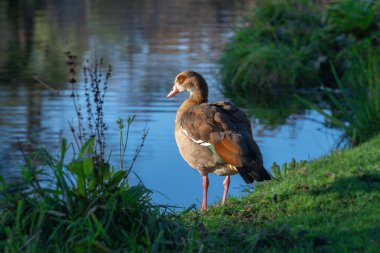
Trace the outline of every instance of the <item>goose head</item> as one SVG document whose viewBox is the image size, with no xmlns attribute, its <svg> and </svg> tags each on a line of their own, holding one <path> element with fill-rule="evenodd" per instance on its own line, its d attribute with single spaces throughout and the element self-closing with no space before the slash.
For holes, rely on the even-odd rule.
<svg viewBox="0 0 380 253">
<path fill-rule="evenodd" d="M 174 81 L 174 84 L 171 90 L 166 97 L 169 98 L 176 95 L 181 92 L 185 91 L 189 92 L 190 99 L 194 99 L 200 103 L 207 102 L 208 92 L 208 87 L 206 82 L 204 78 L 199 74 L 193 71 L 183 71 L 177 75 Z"/>
</svg>

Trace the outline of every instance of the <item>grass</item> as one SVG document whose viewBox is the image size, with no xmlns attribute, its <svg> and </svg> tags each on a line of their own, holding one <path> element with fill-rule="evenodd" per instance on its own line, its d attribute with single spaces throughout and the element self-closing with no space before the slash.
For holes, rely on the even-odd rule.
<svg viewBox="0 0 380 253">
<path fill-rule="evenodd" d="M 232 40 L 227 46 L 223 55 L 220 60 L 222 79 L 226 94 L 236 93 L 241 94 L 248 92 L 253 93 L 265 93 L 275 95 L 281 94 L 282 90 L 292 90 L 300 88 L 307 88 L 318 87 L 322 84 L 336 87 L 335 79 L 328 62 L 332 62 L 339 76 L 343 77 L 352 70 L 351 65 L 354 59 L 353 49 L 364 55 L 370 47 L 379 49 L 380 6 L 379 1 L 366 0 L 329 1 L 323 6 L 318 1 L 304 0 L 300 1 L 292 0 L 257 0 L 254 5 L 251 14 L 246 17 L 236 32 Z"/>
<path fill-rule="evenodd" d="M 343 129 L 344 133 L 342 137 L 342 141 L 354 146 L 369 140 L 370 139 L 380 133 L 379 124 L 380 126 L 380 64 L 377 55 L 374 50 L 369 50 L 365 58 L 357 54 L 351 66 L 351 70 L 344 79 L 339 78 L 334 67 L 332 67 L 340 92 L 339 94 L 327 93 L 330 102 L 337 112 L 336 115 L 330 114 L 325 111 L 320 107 L 304 99 L 299 97 L 300 100 L 323 115 L 334 125 Z"/>
<path fill-rule="evenodd" d="M 243 92 L 241 91 L 264 92 L 272 94 L 280 89 L 284 89 L 295 86 L 294 84 L 303 82 L 309 85 L 317 81 L 315 68 L 319 55 L 319 34 L 315 32 L 322 25 L 318 15 L 318 8 L 309 1 L 281 0 L 271 0 L 269 1 L 256 1 L 252 15 L 245 18 L 245 24 L 238 29 L 232 41 L 227 47 L 221 59 L 221 73 L 226 92 Z"/>
<path fill-rule="evenodd" d="M 1 179 L 0 188 L 0 251 L 5 252 L 89 252 L 140 251 L 144 249 L 153 249 L 160 246 L 176 249 L 182 245 L 179 241 L 173 246 L 161 238 L 171 238 L 169 232 L 174 233 L 182 228 L 175 222 L 171 221 L 173 214 L 166 213 L 158 206 L 151 204 L 150 199 L 151 192 L 141 184 L 134 186 L 129 186 L 126 180 L 126 170 L 115 171 L 111 168 L 105 172 L 101 183 L 94 173 L 95 164 L 90 157 L 84 156 L 93 139 L 89 143 L 85 143 L 84 148 L 75 160 L 67 165 L 63 164 L 68 147 L 66 141 L 62 139 L 61 152 L 58 159 L 53 158 L 45 149 L 41 149 L 28 158 L 27 165 L 22 167 L 22 176 L 18 183 L 7 183 Z M 37 159 L 46 166 L 34 167 L 32 159 Z"/>
<path fill-rule="evenodd" d="M 202 214 L 194 212 L 187 215 L 187 219 L 202 224 L 204 233 L 203 237 L 205 251 L 218 252 L 376 252 L 380 246 L 380 207 L 379 203 L 380 199 L 380 135 L 369 142 L 351 150 L 338 151 L 310 163 L 292 163 L 285 174 L 265 183 L 257 185 L 253 193 L 243 198 L 234 198 L 229 200 L 225 207 L 212 208 L 209 212 Z"/>
<path fill-rule="evenodd" d="M 103 186 L 100 194 L 90 199 L 83 199 L 69 179 L 73 177 L 68 170 L 60 170 L 61 160 L 56 160 L 52 165 L 54 181 L 47 181 L 47 175 L 36 177 L 38 171 L 25 168 L 23 184 L 12 185 L 2 182 L 0 190 L 0 250 L 6 252 L 188 252 L 377 252 L 380 245 L 380 204 L 380 135 L 370 141 L 356 148 L 336 152 L 312 162 L 292 162 L 281 170 L 274 168 L 276 179 L 256 185 L 254 192 L 243 198 L 230 198 L 224 207 L 215 207 L 204 213 L 189 210 L 178 213 L 150 204 L 150 192 L 141 185 L 132 187 L 122 184 L 112 190 Z M 44 182 L 51 182 L 50 187 L 45 187 Z"/>
</svg>

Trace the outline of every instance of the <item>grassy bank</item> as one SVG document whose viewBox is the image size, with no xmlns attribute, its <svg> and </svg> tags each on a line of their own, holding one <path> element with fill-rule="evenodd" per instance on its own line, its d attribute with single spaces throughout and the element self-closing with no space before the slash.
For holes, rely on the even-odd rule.
<svg viewBox="0 0 380 253">
<path fill-rule="evenodd" d="M 380 135 L 353 149 L 335 152 L 312 162 L 291 163 L 276 173 L 277 179 L 256 185 L 254 192 L 243 198 L 230 198 L 225 206 L 212 208 L 207 212 L 190 211 L 174 212 L 151 203 L 150 192 L 141 185 L 131 187 L 119 182 L 121 176 L 112 172 L 105 185 L 99 185 L 96 191 L 87 191 L 86 195 L 82 195 L 76 184 L 71 185 L 72 174 L 61 167 L 63 159 L 55 160 L 51 163 L 54 179 L 50 181 L 51 185 L 47 186 L 39 183 L 47 182 L 47 178 L 38 176 L 38 171 L 24 170 L 24 181 L 16 186 L 0 181 L 0 252 L 7 252 L 377 252 L 380 245 Z"/>
<path fill-rule="evenodd" d="M 321 252 L 378 252 L 380 245 L 380 135 L 370 141 L 356 148 L 344 151 L 337 151 L 330 155 L 307 164 L 294 164 L 289 166 L 286 175 L 267 183 L 257 185 L 255 191 L 247 197 L 230 199 L 225 207 L 212 209 L 204 215 L 196 213 L 188 214 L 188 219 L 203 224 L 206 236 L 210 241 L 205 240 L 205 247 L 212 251 L 251 252 L 271 252 L 284 251 L 288 249 L 292 252 L 314 251 Z"/>
</svg>

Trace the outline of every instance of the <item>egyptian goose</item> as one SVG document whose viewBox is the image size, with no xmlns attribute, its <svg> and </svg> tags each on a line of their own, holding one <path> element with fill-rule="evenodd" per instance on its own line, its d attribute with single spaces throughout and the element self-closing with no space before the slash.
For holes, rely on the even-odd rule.
<svg viewBox="0 0 380 253">
<path fill-rule="evenodd" d="M 181 155 L 186 162 L 200 173 L 203 179 L 203 198 L 201 210 L 207 210 L 207 192 L 209 184 L 208 174 L 211 173 L 222 176 L 227 176 L 223 182 L 224 188 L 224 192 L 222 200 L 222 205 L 224 205 L 226 200 L 230 183 L 230 176 L 239 173 L 246 183 L 251 183 L 255 180 L 260 181 L 272 179 L 270 175 L 263 166 L 263 159 L 259 148 L 252 136 L 251 124 L 243 111 L 228 102 L 224 102 L 208 103 L 208 87 L 204 78 L 198 73 L 191 71 L 183 71 L 176 76 L 172 90 L 167 96 L 167 99 L 181 92 L 186 91 L 190 93 L 189 98 L 185 100 L 179 108 L 176 115 L 175 135 L 175 139 Z"/>
</svg>

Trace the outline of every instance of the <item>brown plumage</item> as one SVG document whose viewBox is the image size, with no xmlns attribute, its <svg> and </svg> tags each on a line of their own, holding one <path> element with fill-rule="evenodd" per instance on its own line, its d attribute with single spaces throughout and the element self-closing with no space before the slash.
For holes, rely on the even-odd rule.
<svg viewBox="0 0 380 253">
<path fill-rule="evenodd" d="M 272 179 L 270 175 L 263 166 L 263 159 L 259 148 L 252 136 L 251 124 L 243 111 L 228 102 L 207 103 L 208 97 L 208 89 L 207 84 L 203 77 L 197 73 L 192 71 L 184 71 L 177 75 L 172 91 L 166 97 L 171 97 L 182 91 L 189 91 L 191 96 L 179 107 L 176 117 L 175 137 L 180 152 L 185 161 L 202 175 L 204 192 L 203 201 L 201 209 L 206 211 L 207 205 L 208 173 L 213 173 L 219 175 L 226 176 L 224 183 L 224 192 L 222 203 L 223 205 L 226 200 L 231 175 L 239 173 L 246 183 L 251 183 L 255 180 L 260 181 Z"/>
</svg>

